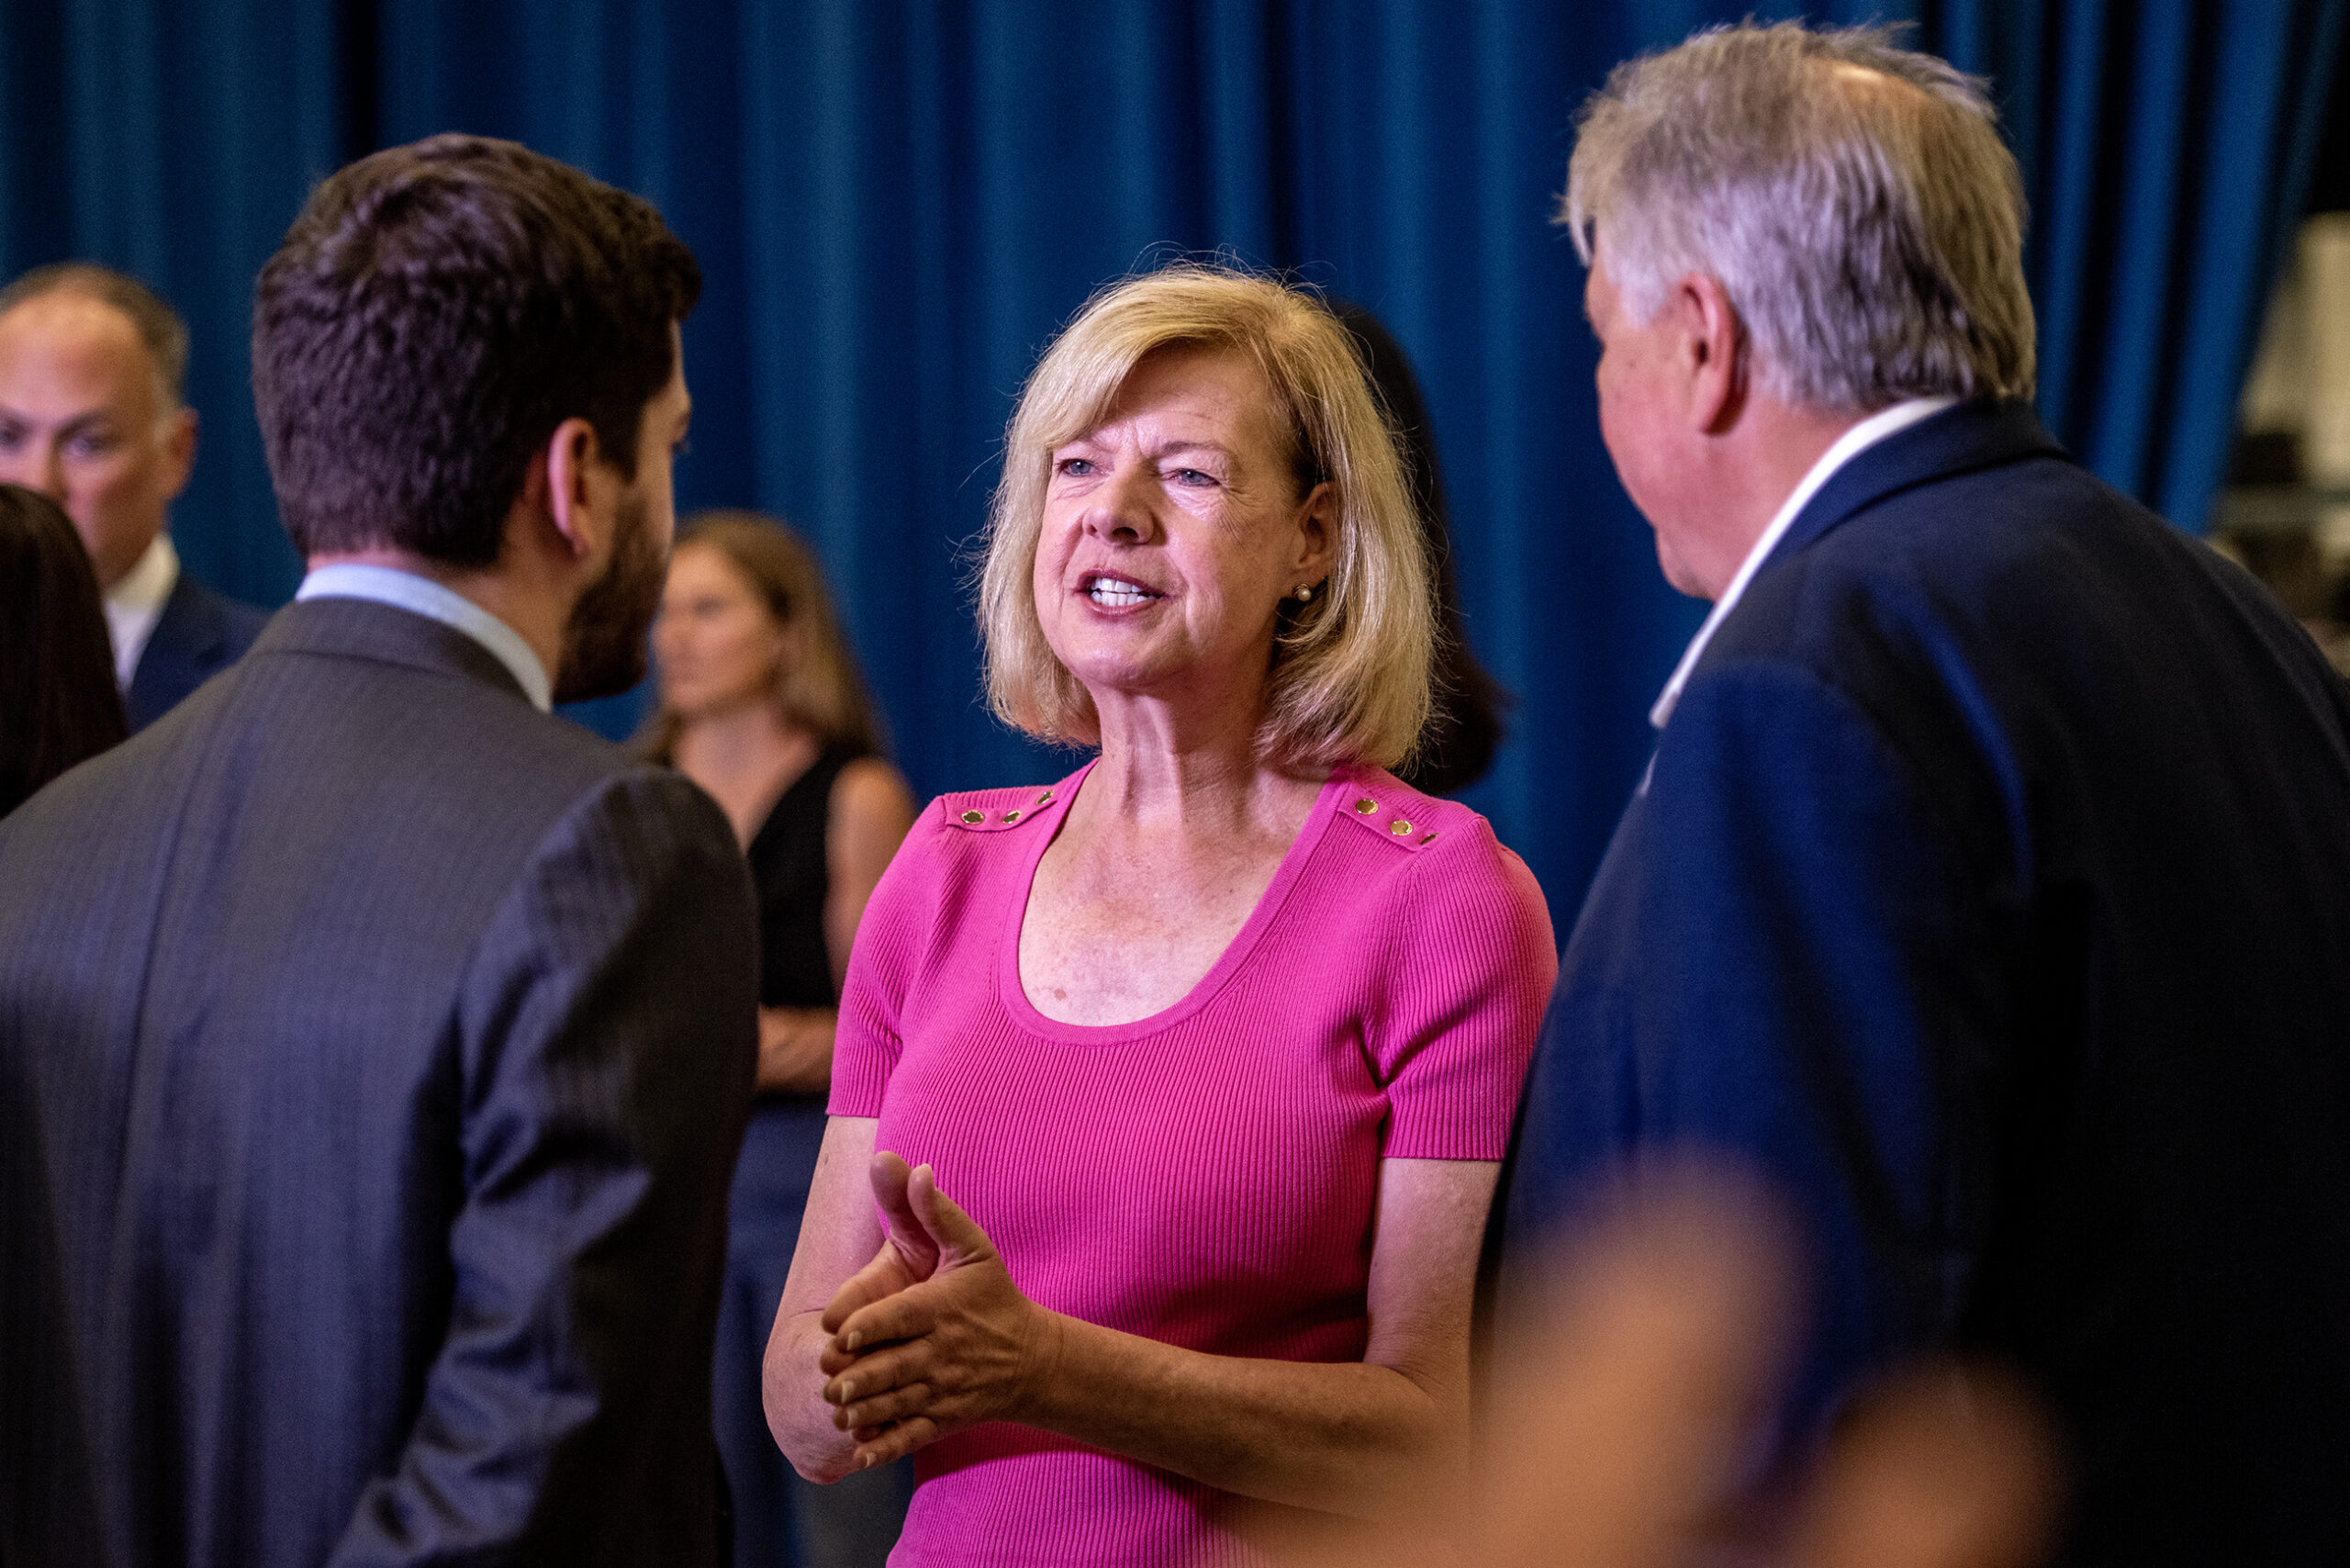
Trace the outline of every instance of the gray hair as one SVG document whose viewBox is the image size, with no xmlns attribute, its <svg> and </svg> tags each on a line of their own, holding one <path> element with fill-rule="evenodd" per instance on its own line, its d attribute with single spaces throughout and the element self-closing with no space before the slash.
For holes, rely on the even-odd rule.
<svg viewBox="0 0 2350 1568">
<path fill-rule="evenodd" d="M 1753 349 L 1757 383 L 1772 395 L 1807 408 L 1866 412 L 1914 396 L 2031 396 L 2035 327 L 2020 260 L 2026 209 L 2020 169 L 1999 137 L 1985 84 L 1930 55 L 1894 48 L 1888 27 L 1824 29 L 1750 24 L 1703 30 L 1674 49 L 1621 63 L 1583 108 L 1560 216 L 1587 266 L 1604 240 L 1608 274 L 1635 320 L 1651 320 L 1676 279 L 1696 272 L 1722 286 Z"/>
<path fill-rule="evenodd" d="M 133 324 L 151 359 L 162 387 L 167 411 L 183 407 L 190 337 L 185 322 L 175 310 L 150 287 L 129 274 L 94 263 L 69 262 L 39 266 L 20 275 L 0 291 L 0 316 L 28 300 L 60 294 L 93 299 L 113 308 Z"/>
</svg>

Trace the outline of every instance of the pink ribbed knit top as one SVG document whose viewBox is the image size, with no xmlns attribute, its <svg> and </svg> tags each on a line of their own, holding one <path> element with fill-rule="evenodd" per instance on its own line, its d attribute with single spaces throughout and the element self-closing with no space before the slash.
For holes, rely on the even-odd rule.
<svg viewBox="0 0 2350 1568">
<path fill-rule="evenodd" d="M 1085 778 L 1085 769 L 1056 786 L 946 796 L 924 811 L 865 912 L 842 1000 L 830 1111 L 878 1119 L 878 1147 L 934 1166 L 941 1186 L 992 1237 L 1018 1285 L 1038 1304 L 1091 1322 L 1213 1354 L 1326 1362 L 1361 1359 L 1378 1164 L 1383 1157 L 1499 1160 L 1557 964 L 1550 923 L 1537 882 L 1473 811 L 1417 794 L 1379 770 L 1344 771 L 1327 783 L 1260 902 L 1220 959 L 1187 996 L 1152 1017 L 1110 1027 L 1060 1024 L 1032 1007 L 1018 978 L 1018 936 L 1035 869 Z M 919 1486 L 893 1565 L 1157 1565 L 1253 1561 L 1227 1523 L 1232 1499 L 1201 1484 L 1033 1429 L 994 1423 L 944 1439 L 917 1456 Z"/>
</svg>

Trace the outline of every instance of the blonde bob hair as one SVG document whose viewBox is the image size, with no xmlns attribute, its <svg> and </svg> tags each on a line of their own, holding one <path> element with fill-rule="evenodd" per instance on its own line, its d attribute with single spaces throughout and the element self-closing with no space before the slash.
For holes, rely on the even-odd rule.
<svg viewBox="0 0 2350 1568">
<path fill-rule="evenodd" d="M 1222 347 L 1246 353 L 1260 370 L 1275 403 L 1274 425 L 1292 433 L 1301 498 L 1318 481 L 1334 485 L 1338 506 L 1335 560 L 1329 577 L 1306 604 L 1284 599 L 1259 734 L 1259 756 L 1288 766 L 1398 765 L 1411 754 L 1429 713 L 1435 621 L 1430 568 L 1395 437 L 1378 405 L 1350 334 L 1318 298 L 1299 288 L 1226 266 L 1185 261 L 1123 280 L 1098 292 L 1046 351 L 1025 384 L 1007 433 L 1002 476 L 993 497 L 980 575 L 979 612 L 991 708 L 1009 724 L 1049 741 L 1098 746 L 1100 725 L 1091 695 L 1049 649 L 1037 611 L 1033 579 L 1054 450 L 1100 426 L 1126 379 L 1148 354 L 1180 347 Z"/>
<path fill-rule="evenodd" d="M 710 548 L 730 564 L 776 624 L 797 633 L 789 666 L 778 671 L 772 699 L 785 720 L 832 745 L 875 756 L 887 750 L 883 727 L 834 609 L 817 557 L 803 539 L 778 520 L 748 510 L 713 510 L 688 516 L 679 529 L 673 554 L 695 547 Z M 636 752 L 650 760 L 670 765 L 684 719 L 664 704 L 652 717 L 637 740 Z"/>
</svg>

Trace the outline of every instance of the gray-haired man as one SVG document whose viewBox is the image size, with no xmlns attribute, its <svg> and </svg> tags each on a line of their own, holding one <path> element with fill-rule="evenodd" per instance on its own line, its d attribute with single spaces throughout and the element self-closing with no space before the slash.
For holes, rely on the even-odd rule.
<svg viewBox="0 0 2350 1568">
<path fill-rule="evenodd" d="M 172 307 L 133 277 L 93 263 L 69 263 L 36 268 L 0 290 L 0 479 L 42 491 L 68 512 L 88 552 L 105 596 L 105 610 L 131 724 L 142 729 L 247 651 L 267 618 L 263 611 L 217 593 L 184 571 L 166 528 L 168 509 L 188 480 L 196 456 L 198 418 L 183 401 L 189 340 L 186 326 Z"/>
<path fill-rule="evenodd" d="M 1792 1459 L 1870 1372 L 1923 1350 L 1985 1350 L 2019 1364 L 2053 1404 L 2073 1450 L 2070 1562 L 2350 1561 L 2350 696 L 2301 631 L 2249 579 L 2069 462 L 2031 412 L 2033 322 L 2020 269 L 2021 186 L 1980 84 L 1873 31 L 1747 27 L 1715 31 L 1618 70 L 1583 112 L 1563 214 L 1587 262 L 1604 436 L 1673 582 L 1716 607 L 1655 707 L 1659 745 L 1575 927 L 1527 1099 L 1504 1212 L 1505 1269 L 1627 1159 L 1666 1149 L 1725 1152 L 1760 1169 L 1795 1200 L 1820 1264 L 1814 1326 L 1781 1433 Z"/>
</svg>

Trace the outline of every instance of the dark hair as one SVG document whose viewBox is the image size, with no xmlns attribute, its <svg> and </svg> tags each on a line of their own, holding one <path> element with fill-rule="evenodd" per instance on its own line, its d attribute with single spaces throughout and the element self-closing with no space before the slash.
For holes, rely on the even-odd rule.
<svg viewBox="0 0 2350 1568">
<path fill-rule="evenodd" d="M 803 539 L 778 520 L 748 510 L 715 510 L 685 520 L 671 556 L 692 545 L 718 551 L 743 577 L 777 623 L 800 627 L 800 644 L 791 667 L 779 673 L 774 698 L 785 719 L 834 745 L 874 756 L 887 751 L 884 729 L 826 589 L 820 563 Z M 671 764 L 683 719 L 664 706 L 649 719 L 636 744 L 639 753 L 651 760 Z"/>
<path fill-rule="evenodd" d="M 57 775 L 125 738 L 128 729 L 97 582 L 87 554 L 65 513 L 45 496 L 17 485 L 0 485 L 0 815 L 6 814 Z"/>
<path fill-rule="evenodd" d="M 0 290 L 0 316 L 27 301 L 59 293 L 95 299 L 118 310 L 132 323 L 149 354 L 162 388 L 166 407 L 175 409 L 183 403 L 190 339 L 185 319 L 162 297 L 136 278 L 114 269 L 88 262 L 64 262 L 33 268 Z"/>
<path fill-rule="evenodd" d="M 256 407 L 285 528 L 303 554 L 389 546 L 457 566 L 493 566 L 532 458 L 565 418 L 587 418 L 608 461 L 632 478 L 643 410 L 675 372 L 671 325 L 688 316 L 701 289 L 699 264 L 647 202 L 510 141 L 446 134 L 372 154 L 320 184 L 259 277 L 255 299 L 252 357 Z"/>
<path fill-rule="evenodd" d="M 1329 307 L 1359 343 L 1366 370 L 1397 433 L 1410 487 L 1436 580 L 1438 640 L 1433 669 L 1433 706 L 1419 745 L 1398 773 L 1404 781 L 1431 795 L 1452 795 L 1486 773 L 1505 734 L 1505 714 L 1515 700 L 1505 687 L 1481 665 L 1466 642 L 1457 577 L 1449 546 L 1449 515 L 1430 420 L 1412 365 L 1400 344 L 1376 315 L 1363 307 L 1334 298 Z"/>
</svg>

